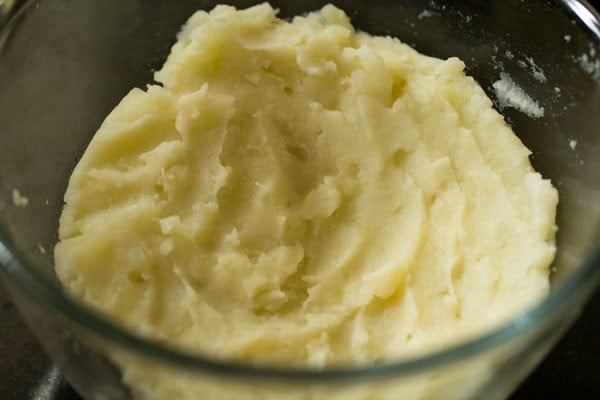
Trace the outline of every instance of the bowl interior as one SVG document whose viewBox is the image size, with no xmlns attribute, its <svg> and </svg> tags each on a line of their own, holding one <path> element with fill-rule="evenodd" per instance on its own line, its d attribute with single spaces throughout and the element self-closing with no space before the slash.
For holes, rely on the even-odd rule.
<svg viewBox="0 0 600 400">
<path fill-rule="evenodd" d="M 46 0 L 29 2 L 0 34 L 0 76 L 7 77 L 0 87 L 0 240 L 19 258 L 35 268 L 38 273 L 54 282 L 52 250 L 57 240 L 58 219 L 69 175 L 101 121 L 132 87 L 143 87 L 152 81 L 152 72 L 161 66 L 183 22 L 198 8 L 211 9 L 218 1 L 123 1 L 115 2 Z M 375 34 L 396 36 L 425 54 L 443 58 L 458 56 L 466 63 L 467 73 L 476 79 L 499 107 L 492 84 L 506 73 L 544 108 L 544 118 L 532 118 L 512 108 L 502 110 L 508 122 L 532 153 L 531 160 L 535 167 L 559 189 L 558 252 L 553 268 L 553 286 L 560 285 L 595 249 L 599 240 L 600 200 L 600 159 L 596 155 L 600 146 L 600 112 L 600 40 L 595 32 L 562 1 L 470 0 L 451 2 L 416 0 L 405 2 L 389 0 L 337 0 L 336 5 L 345 10 L 359 29 Z M 302 1 L 281 0 L 271 2 L 286 17 L 320 8 L 328 1 Z M 15 205 L 19 193 L 30 201 L 25 208 Z M 244 8 L 256 2 L 238 0 L 234 5 Z"/>
</svg>

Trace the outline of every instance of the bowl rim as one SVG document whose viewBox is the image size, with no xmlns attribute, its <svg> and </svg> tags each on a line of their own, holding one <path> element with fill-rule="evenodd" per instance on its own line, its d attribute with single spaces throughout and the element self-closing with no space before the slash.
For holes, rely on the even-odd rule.
<svg viewBox="0 0 600 400">
<path fill-rule="evenodd" d="M 13 244 L 4 228 L 0 226 L 0 265 L 6 275 L 32 298 L 43 306 L 52 310 L 84 330 L 88 330 L 108 342 L 135 354 L 141 355 L 185 369 L 227 376 L 277 380 L 322 382 L 394 377 L 412 374 L 462 361 L 521 337 L 524 333 L 533 332 L 536 326 L 552 323 L 563 312 L 571 310 L 576 314 L 585 299 L 589 298 L 600 282 L 600 246 L 596 246 L 591 253 L 567 279 L 554 287 L 546 298 L 489 332 L 431 352 L 377 365 L 373 365 L 319 369 L 263 366 L 251 365 L 194 355 L 147 340 L 115 325 L 100 315 L 79 304 L 62 291 L 59 285 L 28 262 Z M 600 14 L 585 0 L 544 0 L 561 9 L 563 14 L 585 27 L 596 43 L 600 43 Z M 0 18 L 0 46 L 6 30 L 33 4 L 38 2 L 34 0 L 15 1 L 15 7 L 6 14 L 5 22 Z"/>
</svg>

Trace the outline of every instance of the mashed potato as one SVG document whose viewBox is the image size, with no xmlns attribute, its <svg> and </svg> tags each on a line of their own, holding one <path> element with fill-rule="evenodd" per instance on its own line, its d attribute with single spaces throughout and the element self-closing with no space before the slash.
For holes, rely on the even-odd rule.
<svg viewBox="0 0 600 400">
<path fill-rule="evenodd" d="M 549 266 L 554 256 L 556 190 L 529 165 L 529 152 L 502 119 L 480 86 L 464 73 L 464 64 L 457 58 L 442 60 L 422 55 L 396 39 L 355 32 L 344 12 L 332 6 L 285 23 L 267 3 L 243 10 L 225 6 L 195 13 L 184 27 L 163 68 L 154 75 L 159 84 L 132 90 L 106 119 L 71 176 L 60 224 L 60 242 L 55 248 L 56 270 L 67 291 L 122 325 L 146 337 L 180 349 L 227 360 L 318 367 L 388 361 L 447 345 L 495 326 L 547 294 Z"/>
</svg>

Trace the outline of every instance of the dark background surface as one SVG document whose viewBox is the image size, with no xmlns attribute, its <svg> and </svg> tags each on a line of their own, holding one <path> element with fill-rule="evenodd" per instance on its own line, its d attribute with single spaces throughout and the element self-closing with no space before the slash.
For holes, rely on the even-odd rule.
<svg viewBox="0 0 600 400">
<path fill-rule="evenodd" d="M 600 399 L 600 289 L 588 304 L 580 318 L 530 377 L 523 384 L 509 400 L 549 399 Z M 80 400 L 79 396 L 61 379 L 58 369 L 54 366 L 23 322 L 6 293 L 4 287 L 0 284 L 0 400 Z M 600 0 L 592 0 L 591 4 L 600 10 Z"/>
</svg>

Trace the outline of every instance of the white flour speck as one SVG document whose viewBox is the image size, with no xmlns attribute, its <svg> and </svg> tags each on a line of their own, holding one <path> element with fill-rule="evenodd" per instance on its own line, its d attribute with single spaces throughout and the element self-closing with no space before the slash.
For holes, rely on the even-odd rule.
<svg viewBox="0 0 600 400">
<path fill-rule="evenodd" d="M 37 246 L 38 246 L 38 250 L 39 250 L 41 254 L 45 255 L 46 254 L 46 250 L 41 243 L 38 243 Z"/>
<path fill-rule="evenodd" d="M 592 76 L 593 80 L 600 81 L 600 60 L 595 60 L 591 57 L 584 53 L 579 58 L 578 56 L 577 60 L 582 69 Z"/>
<path fill-rule="evenodd" d="M 548 80 L 547 79 L 543 70 L 534 62 L 533 58 L 529 57 L 525 57 L 525 58 L 529 64 L 532 74 L 533 77 L 540 82 L 544 83 Z"/>
<path fill-rule="evenodd" d="M 418 19 L 420 20 L 426 18 L 432 17 L 435 14 L 429 10 L 425 9 L 418 15 Z"/>
<path fill-rule="evenodd" d="M 564 38 L 564 39 L 568 44 L 571 40 L 571 36 L 569 35 L 565 35 Z"/>
<path fill-rule="evenodd" d="M 540 82 L 545 83 L 547 79 L 544 72 L 535 62 L 532 57 L 525 57 L 525 61 L 521 60 L 517 60 L 517 65 L 522 68 L 526 69 L 530 69 L 532 77 Z"/>
<path fill-rule="evenodd" d="M 571 139 L 573 140 L 569 140 L 569 146 L 572 150 L 576 150 L 575 149 L 577 145 L 577 140 Z"/>
<path fill-rule="evenodd" d="M 545 109 L 540 106 L 538 102 L 534 100 L 519 86 L 518 86 L 508 74 L 502 72 L 500 75 L 500 80 L 496 81 L 493 85 L 499 105 L 501 109 L 509 107 L 515 108 L 533 118 L 540 118 L 544 116 Z"/>
<path fill-rule="evenodd" d="M 13 189 L 12 192 L 12 200 L 14 205 L 18 207 L 25 208 L 29 203 L 29 199 L 21 194 L 18 189 Z"/>
</svg>

